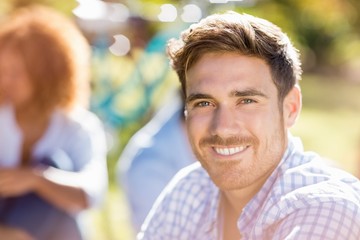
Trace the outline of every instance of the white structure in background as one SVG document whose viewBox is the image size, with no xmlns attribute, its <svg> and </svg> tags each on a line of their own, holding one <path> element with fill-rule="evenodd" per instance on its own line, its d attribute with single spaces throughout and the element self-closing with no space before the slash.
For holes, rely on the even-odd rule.
<svg viewBox="0 0 360 240">
<path fill-rule="evenodd" d="M 202 17 L 202 12 L 201 8 L 197 5 L 193 4 L 188 4 L 183 7 L 183 12 L 181 16 L 182 21 L 189 23 L 196 22 L 200 21 L 200 20 Z"/>
<path fill-rule="evenodd" d="M 177 16 L 177 10 L 175 6 L 171 4 L 164 4 L 160 6 L 160 14 L 158 16 L 159 21 L 164 22 L 172 22 L 176 20 Z"/>
<path fill-rule="evenodd" d="M 124 56 L 129 52 L 131 48 L 131 44 L 129 39 L 125 36 L 121 34 L 119 34 L 114 36 L 115 41 L 109 48 L 110 52 L 115 55 L 118 56 Z"/>
<path fill-rule="evenodd" d="M 115 29 L 119 29 L 120 26 L 125 23 L 130 16 L 130 12 L 128 8 L 124 5 L 119 3 L 113 3 L 105 2 L 98 0 L 76 0 L 80 4 L 73 10 L 73 14 L 77 17 L 78 23 L 81 28 L 87 32 L 93 32 L 97 33 L 102 32 L 110 32 Z"/>
<path fill-rule="evenodd" d="M 194 22 L 198 22 L 202 17 L 202 11 L 200 7 L 198 5 L 194 4 L 188 4 L 183 7 L 183 12 L 180 17 L 183 22 L 191 23 Z M 164 22 L 173 22 L 177 19 L 177 15 L 178 15 L 177 9 L 174 5 L 170 4 L 164 4 L 160 6 L 160 13 L 158 16 L 159 21 Z"/>
<path fill-rule="evenodd" d="M 230 2 L 242 2 L 245 0 L 209 0 L 210 3 L 222 3 L 222 4 Z"/>
<path fill-rule="evenodd" d="M 110 45 L 109 49 L 111 53 L 117 56 L 124 56 L 130 51 L 131 47 L 130 41 L 126 36 L 120 33 L 126 32 L 125 30 L 129 19 L 133 16 L 139 16 L 150 21 L 157 20 L 165 23 L 179 20 L 186 23 L 194 23 L 200 21 L 201 18 L 205 16 L 210 5 L 221 7 L 227 4 L 231 9 L 234 4 L 240 4 L 244 5 L 253 4 L 258 0 L 190 0 L 181 2 L 185 5 L 180 5 L 168 4 L 158 5 L 159 9 L 159 14 L 156 16 L 145 17 L 139 12 L 134 11 L 133 7 L 141 3 L 136 0 L 132 0 L 129 8 L 123 4 L 119 3 L 107 2 L 99 0 L 76 0 L 80 4 L 73 11 L 79 26 L 83 31 L 90 35 L 104 37 L 104 36 L 113 37 L 115 41 L 109 44 Z"/>
</svg>

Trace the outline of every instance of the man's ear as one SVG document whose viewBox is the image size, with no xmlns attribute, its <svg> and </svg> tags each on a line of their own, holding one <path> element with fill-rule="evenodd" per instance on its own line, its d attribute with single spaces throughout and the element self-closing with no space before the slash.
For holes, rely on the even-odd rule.
<svg viewBox="0 0 360 240">
<path fill-rule="evenodd" d="M 295 85 L 289 93 L 288 93 L 283 102 L 283 107 L 284 123 L 287 128 L 288 128 L 292 127 L 295 123 L 298 117 L 302 107 L 302 97 L 300 87 L 301 86 Z"/>
</svg>

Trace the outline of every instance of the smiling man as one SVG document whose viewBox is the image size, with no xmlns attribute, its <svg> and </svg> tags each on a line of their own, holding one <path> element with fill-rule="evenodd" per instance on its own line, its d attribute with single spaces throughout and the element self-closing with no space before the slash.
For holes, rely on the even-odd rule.
<svg viewBox="0 0 360 240">
<path fill-rule="evenodd" d="M 302 76 L 298 52 L 292 45 L 287 37 L 278 27 L 267 21 L 248 15 L 229 12 L 209 16 L 182 33 L 180 40 L 170 40 L 168 50 L 172 65 L 179 77 L 186 100 L 186 123 L 190 142 L 199 162 L 181 170 L 158 198 L 138 235 L 138 239 L 215 239 L 360 239 L 360 182 L 353 176 L 343 171 L 326 166 L 317 154 L 303 151 L 300 139 L 291 136 L 288 130 L 295 122 L 301 109 L 301 94 L 298 82 Z"/>
</svg>

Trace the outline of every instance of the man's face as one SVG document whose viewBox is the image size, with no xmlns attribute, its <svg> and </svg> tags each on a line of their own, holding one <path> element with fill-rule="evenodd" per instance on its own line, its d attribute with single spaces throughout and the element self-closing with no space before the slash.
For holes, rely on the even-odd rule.
<svg viewBox="0 0 360 240">
<path fill-rule="evenodd" d="M 208 53 L 201 57 L 197 63 L 187 71 L 186 94 L 187 128 L 192 147 L 199 160 L 217 186 L 223 190 L 230 190 L 241 189 L 266 180 L 280 161 L 284 153 L 287 143 L 287 127 L 293 123 L 288 117 L 294 109 L 286 104 L 287 100 L 279 104 L 277 88 L 273 82 L 270 69 L 264 61 L 258 58 L 229 53 Z M 280 110 L 285 105 L 284 112 Z"/>
</svg>

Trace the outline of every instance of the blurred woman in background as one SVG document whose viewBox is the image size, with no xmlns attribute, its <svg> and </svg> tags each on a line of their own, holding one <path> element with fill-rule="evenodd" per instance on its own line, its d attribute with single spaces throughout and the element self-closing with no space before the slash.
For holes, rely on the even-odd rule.
<svg viewBox="0 0 360 240">
<path fill-rule="evenodd" d="M 77 218 L 80 212 L 99 203 L 107 188 L 106 151 L 105 135 L 100 121 L 95 115 L 86 109 L 89 96 L 89 77 L 90 47 L 81 33 L 70 20 L 51 9 L 41 6 L 31 6 L 15 11 L 0 27 L 0 233 L 1 239 L 35 239 L 39 240 L 66 239 L 83 239 L 79 230 Z"/>
</svg>

